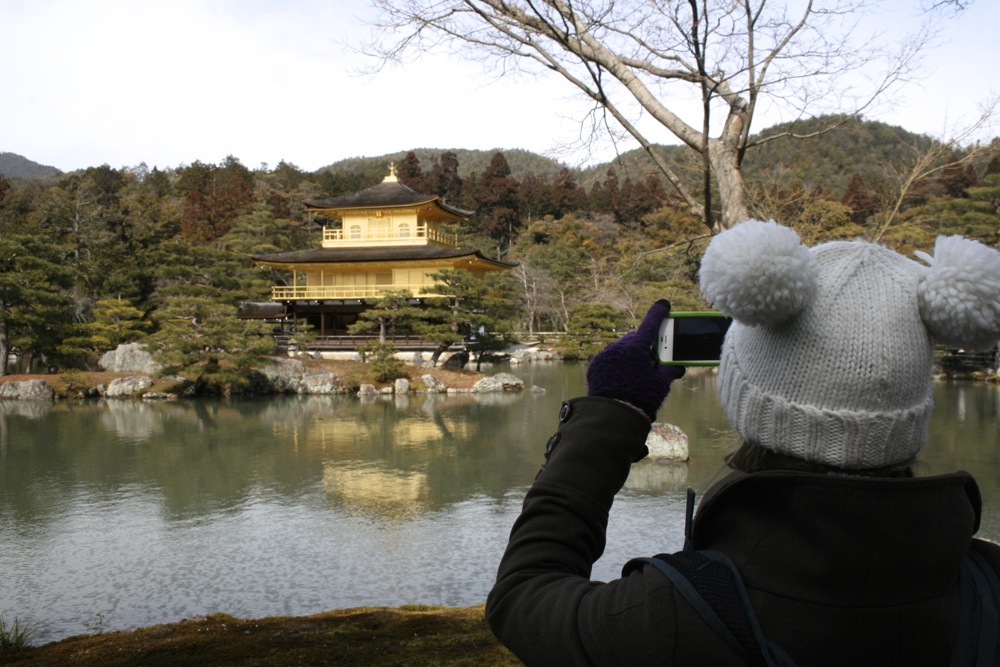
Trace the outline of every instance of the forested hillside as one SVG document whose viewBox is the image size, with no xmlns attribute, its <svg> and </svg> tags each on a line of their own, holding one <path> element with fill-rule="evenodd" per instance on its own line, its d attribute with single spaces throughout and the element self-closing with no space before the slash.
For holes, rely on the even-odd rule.
<svg viewBox="0 0 1000 667">
<path fill-rule="evenodd" d="M 288 284 L 292 276 L 256 266 L 250 255 L 312 248 L 319 245 L 321 223 L 307 215 L 304 202 L 353 192 L 380 182 L 394 161 L 401 181 L 420 192 L 440 195 L 451 204 L 473 213 L 470 221 L 454 229 L 462 244 L 519 264 L 493 292 L 504 296 L 503 327 L 510 331 L 564 331 L 574 352 L 586 357 L 606 338 L 629 327 L 653 300 L 667 296 L 680 308 L 705 307 L 695 287 L 698 262 L 711 232 L 648 167 L 639 151 L 582 172 L 525 151 L 493 152 L 427 149 L 342 161 L 311 174 L 285 162 L 251 171 L 232 155 L 217 164 L 193 163 L 166 170 L 101 166 L 33 179 L 0 177 L 0 361 L 9 349 L 63 367 L 85 367 L 120 342 L 144 340 L 175 369 L 201 361 L 243 369 L 269 345 L 269 331 L 236 317 L 241 302 L 268 300 L 272 286 Z M 744 164 L 749 204 L 754 217 L 773 218 L 796 229 L 807 243 L 861 236 L 906 251 L 931 248 L 935 235 L 959 233 L 995 246 L 1000 226 L 1000 143 L 957 150 L 883 124 L 849 121 L 835 131 L 803 140 L 782 136 L 747 154 Z M 695 184 L 700 174 L 680 147 L 661 148 Z M 763 135 L 810 134 L 810 124 L 770 128 Z"/>
<path fill-rule="evenodd" d="M 0 152 L 0 175 L 12 180 L 42 178 L 58 175 L 62 173 L 56 168 L 39 164 L 17 154 L 9 152 Z"/>
</svg>

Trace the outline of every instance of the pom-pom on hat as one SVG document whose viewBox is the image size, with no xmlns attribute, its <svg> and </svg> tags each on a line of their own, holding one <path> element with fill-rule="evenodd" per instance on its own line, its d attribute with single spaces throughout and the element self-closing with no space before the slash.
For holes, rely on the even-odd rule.
<svg viewBox="0 0 1000 667">
<path fill-rule="evenodd" d="M 938 238 L 934 256 L 918 253 L 929 267 L 880 245 L 861 241 L 839 241 L 806 248 L 795 232 L 772 221 L 749 220 L 717 235 L 708 246 L 700 270 L 700 289 L 714 306 L 734 319 L 724 346 L 719 375 L 721 405 L 740 436 L 767 449 L 810 461 L 848 469 L 876 468 L 911 461 L 926 441 L 930 414 L 933 341 L 971 349 L 988 348 L 1000 340 L 1000 252 L 958 236 Z"/>
</svg>

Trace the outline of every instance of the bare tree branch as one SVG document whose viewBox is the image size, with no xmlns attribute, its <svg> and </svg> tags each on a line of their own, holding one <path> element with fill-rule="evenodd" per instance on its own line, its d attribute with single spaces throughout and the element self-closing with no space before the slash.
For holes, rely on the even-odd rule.
<svg viewBox="0 0 1000 667">
<path fill-rule="evenodd" d="M 983 105 L 977 117 L 969 124 L 956 130 L 951 138 L 939 142 L 935 140 L 927 149 L 922 149 L 917 146 L 911 146 L 913 157 L 910 168 L 895 175 L 896 188 L 893 197 L 881 215 L 871 240 L 878 242 L 895 223 L 904 203 L 918 182 L 946 169 L 965 165 L 996 149 L 992 144 L 974 146 L 961 151 L 958 157 L 953 159 L 948 158 L 969 143 L 971 139 L 993 125 L 1000 102 L 1000 96 L 994 96 L 989 102 Z"/>
<path fill-rule="evenodd" d="M 925 30 L 902 41 L 895 53 L 882 48 L 883 37 L 861 29 L 874 0 L 805 0 L 791 17 L 786 0 L 383 0 L 371 0 L 382 12 L 367 50 L 383 64 L 402 59 L 406 54 L 446 48 L 484 63 L 501 76 L 512 72 L 555 73 L 593 103 L 591 131 L 614 137 L 621 131 L 640 146 L 693 212 L 714 228 L 714 194 L 718 193 L 720 227 L 728 227 L 748 217 L 741 166 L 750 142 L 752 123 L 763 100 L 800 118 L 837 112 L 854 116 L 872 108 L 892 87 L 907 80 L 932 34 Z M 704 177 L 699 193 L 688 187 L 654 148 L 670 140 L 675 138 L 700 157 Z M 933 7 L 963 7 L 966 0 L 913 0 L 933 3 Z M 862 77 L 857 90 L 846 83 L 857 73 Z"/>
</svg>

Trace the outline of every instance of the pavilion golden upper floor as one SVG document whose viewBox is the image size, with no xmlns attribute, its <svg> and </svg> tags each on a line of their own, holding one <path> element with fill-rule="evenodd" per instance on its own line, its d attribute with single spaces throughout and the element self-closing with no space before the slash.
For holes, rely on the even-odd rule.
<svg viewBox="0 0 1000 667">
<path fill-rule="evenodd" d="M 485 272 L 510 269 L 512 264 L 487 258 L 478 250 L 458 247 L 456 235 L 445 232 L 446 224 L 467 220 L 472 213 L 448 205 L 438 196 L 419 193 L 399 182 L 392 165 L 389 174 L 380 184 L 349 195 L 306 203 L 309 213 L 328 222 L 323 226 L 319 247 L 298 251 L 252 256 L 259 264 L 292 271 L 291 284 L 273 286 L 272 301 L 326 303 L 331 306 L 342 300 L 374 300 L 389 290 L 407 290 L 416 298 L 439 295 L 429 290 L 435 282 L 430 275 L 443 269 L 465 269 L 481 277 Z"/>
</svg>

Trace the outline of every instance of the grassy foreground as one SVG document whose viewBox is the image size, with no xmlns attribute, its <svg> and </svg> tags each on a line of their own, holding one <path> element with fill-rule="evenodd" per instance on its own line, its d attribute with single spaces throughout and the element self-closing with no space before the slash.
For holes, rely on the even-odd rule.
<svg viewBox="0 0 1000 667">
<path fill-rule="evenodd" d="M 522 665 L 517 659 L 493 637 L 484 620 L 483 605 L 466 608 L 407 606 L 396 608 L 361 607 L 306 616 L 242 619 L 220 614 L 134 630 L 72 637 L 61 641 L 18 651 L 0 651 L 0 664 L 43 666 L 158 667 L 232 665 L 258 666 L 325 665 L 380 667 L 468 666 L 491 667 Z"/>
</svg>

